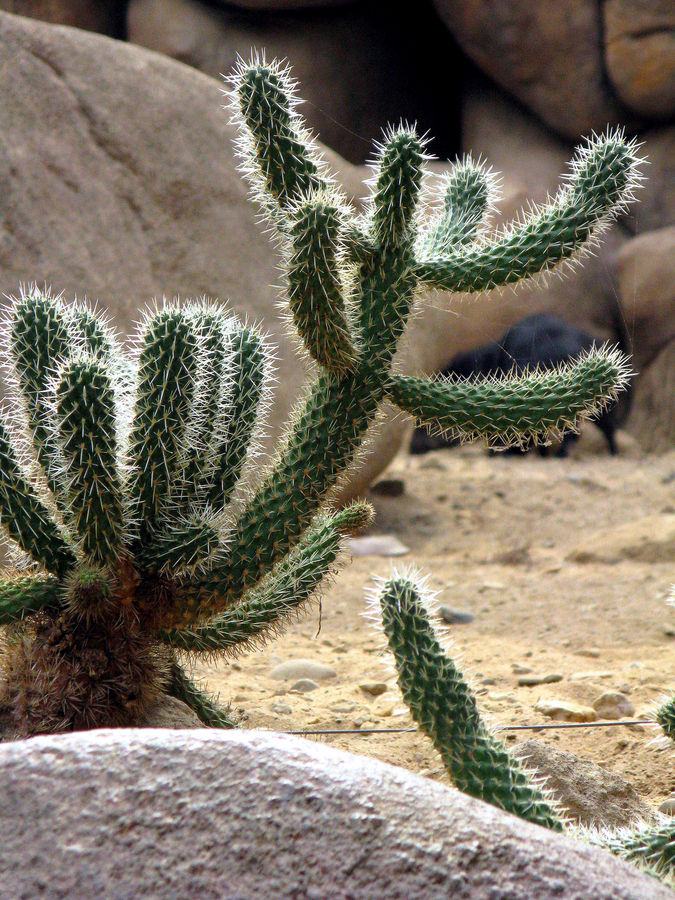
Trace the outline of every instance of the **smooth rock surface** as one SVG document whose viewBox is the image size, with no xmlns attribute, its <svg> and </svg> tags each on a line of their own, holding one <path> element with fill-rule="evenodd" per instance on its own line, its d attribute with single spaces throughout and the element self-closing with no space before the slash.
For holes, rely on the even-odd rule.
<svg viewBox="0 0 675 900">
<path fill-rule="evenodd" d="M 122 900 L 150 898 L 208 900 L 311 900 L 383 899 L 524 900 L 667 900 L 672 891 L 603 850 L 539 828 L 407 771 L 295 738 L 260 732 L 118 730 L 39 738 L 0 747 L 0 885 L 6 898 L 35 897 Z"/>
<path fill-rule="evenodd" d="M 593 708 L 577 704 L 567 700 L 554 698 L 540 698 L 534 706 L 535 711 L 539 712 L 548 717 L 558 721 L 581 722 L 590 722 L 597 719 L 597 714 Z"/>
<path fill-rule="evenodd" d="M 575 139 L 580 135 L 604 129 L 607 124 L 622 121 L 626 114 L 606 83 L 602 45 L 602 26 L 599 3 L 593 0 L 441 0 L 433 0 L 439 15 L 465 51 L 481 69 L 503 86 L 556 131 L 567 138 Z"/>
<path fill-rule="evenodd" d="M 305 659 L 292 659 L 279 664 L 272 669 L 269 673 L 269 677 L 277 680 L 294 681 L 302 679 L 309 679 L 315 682 L 319 682 L 336 677 L 337 673 L 331 666 L 311 660 Z"/>
<path fill-rule="evenodd" d="M 635 714 L 635 707 L 631 700 L 624 694 L 618 691 L 605 691 L 593 701 L 593 706 L 600 719 L 617 720 L 624 718 L 629 718 Z"/>
<path fill-rule="evenodd" d="M 0 10 L 10 13 L 37 19 L 50 23 L 66 25 L 121 38 L 124 32 L 125 4 L 124 0 L 0 0 Z"/>
<path fill-rule="evenodd" d="M 511 750 L 512 754 L 523 762 L 529 770 L 546 779 L 545 786 L 552 791 L 553 795 L 576 823 L 587 826 L 617 828 L 629 825 L 637 819 L 651 821 L 654 817 L 654 812 L 641 798 L 633 786 L 619 776 L 591 762 L 537 740 L 527 740 Z"/>
<path fill-rule="evenodd" d="M 603 7 L 605 55 L 608 75 L 620 99 L 635 112 L 645 116 L 666 119 L 675 116 L 675 4 L 670 0 L 604 0 Z"/>
<path fill-rule="evenodd" d="M 577 547 L 568 554 L 566 558 L 569 562 L 584 563 L 614 563 L 626 558 L 651 563 L 671 560 L 675 554 L 675 514 L 662 514 L 643 517 L 638 520 L 607 528 L 593 530 L 584 535 L 580 535 Z"/>
</svg>

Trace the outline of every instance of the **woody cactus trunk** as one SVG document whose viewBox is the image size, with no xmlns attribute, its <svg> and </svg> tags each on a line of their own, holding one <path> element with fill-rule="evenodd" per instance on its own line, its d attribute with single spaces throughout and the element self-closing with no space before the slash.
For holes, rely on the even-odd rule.
<svg viewBox="0 0 675 900">
<path fill-rule="evenodd" d="M 290 318 L 317 370 L 275 460 L 253 494 L 238 507 L 231 502 L 270 379 L 261 335 L 208 304 L 166 305 L 147 314 L 138 331 L 136 356 L 127 357 L 99 316 L 33 289 L 23 293 L 9 311 L 7 359 L 16 376 L 23 430 L 0 427 L 0 518 L 11 538 L 32 560 L 32 565 L 4 575 L 0 587 L 0 622 L 8 626 L 2 704 L 21 734 L 140 722 L 158 693 L 167 692 L 187 702 L 207 724 L 228 725 L 226 715 L 191 682 L 182 665 L 201 654 L 235 653 L 275 632 L 302 607 L 334 565 L 342 535 L 365 526 L 371 513 L 363 503 L 335 513 L 321 513 L 331 489 L 350 463 L 385 398 L 432 425 L 470 438 L 540 440 L 598 409 L 621 389 L 627 364 L 614 350 L 598 349 L 565 370 L 496 382 L 436 382 L 392 373 L 392 360 L 421 288 L 473 293 L 524 279 L 568 261 L 629 200 L 636 181 L 635 147 L 615 133 L 595 139 L 577 153 L 568 182 L 553 200 L 501 233 L 487 234 L 495 187 L 489 171 L 469 160 L 457 165 L 444 180 L 434 216 L 423 222 L 424 141 L 408 126 L 389 130 L 377 151 L 368 209 L 358 216 L 331 179 L 295 108 L 294 87 L 283 67 L 260 58 L 238 67 L 229 84 L 244 172 L 282 247 Z"/>
</svg>

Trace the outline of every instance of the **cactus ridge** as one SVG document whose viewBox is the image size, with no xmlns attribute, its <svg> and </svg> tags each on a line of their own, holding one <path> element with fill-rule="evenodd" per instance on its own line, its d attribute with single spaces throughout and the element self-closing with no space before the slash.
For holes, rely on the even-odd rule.
<svg viewBox="0 0 675 900">
<path fill-rule="evenodd" d="M 331 177 L 297 110 L 295 87 L 286 68 L 259 55 L 247 64 L 239 61 L 229 85 L 230 104 L 239 129 L 242 168 L 283 252 L 290 318 L 317 369 L 276 456 L 252 492 L 241 488 L 270 390 L 270 352 L 259 331 L 209 302 L 159 302 L 142 317 L 132 355 L 123 349 L 106 321 L 85 303 L 70 304 L 32 285 L 10 302 L 5 359 L 11 368 L 35 459 L 27 461 L 18 435 L 0 427 L 0 520 L 10 536 L 33 560 L 39 571 L 0 578 L 0 617 L 14 633 L 0 705 L 11 709 L 19 727 L 34 731 L 138 721 L 161 690 L 177 692 L 210 722 L 219 720 L 202 693 L 177 671 L 177 654 L 235 652 L 265 640 L 298 612 L 333 569 L 344 532 L 368 524 L 369 510 L 364 504 L 336 514 L 325 513 L 328 496 L 353 459 L 386 398 L 447 428 L 464 427 L 472 438 L 521 440 L 524 433 L 546 434 L 596 409 L 622 387 L 622 363 L 613 351 L 598 350 L 584 365 L 506 387 L 491 411 L 490 397 L 462 399 L 460 387 L 393 375 L 392 363 L 420 290 L 429 285 L 472 291 L 528 277 L 572 256 L 627 201 L 637 183 L 635 146 L 614 133 L 594 139 L 577 155 L 570 178 L 557 199 L 501 232 L 489 236 L 487 224 L 495 193 L 494 178 L 484 165 L 464 159 L 447 175 L 437 215 L 425 222 L 425 139 L 407 124 L 387 129 L 377 150 L 366 210 L 357 216 Z"/>
</svg>

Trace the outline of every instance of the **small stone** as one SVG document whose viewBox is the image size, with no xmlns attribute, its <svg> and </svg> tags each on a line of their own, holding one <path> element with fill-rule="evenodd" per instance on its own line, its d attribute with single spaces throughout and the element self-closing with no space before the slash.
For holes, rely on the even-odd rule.
<svg viewBox="0 0 675 900">
<path fill-rule="evenodd" d="M 298 680 L 291 685 L 290 691 L 295 691 L 301 693 L 309 692 L 318 689 L 319 685 L 314 681 L 308 678 L 304 678 Z"/>
<path fill-rule="evenodd" d="M 659 812 L 671 816 L 675 816 L 675 793 L 669 796 L 659 807 Z"/>
<path fill-rule="evenodd" d="M 292 707 L 287 703 L 281 700 L 273 702 L 270 706 L 271 709 L 275 714 L 282 715 L 292 714 Z"/>
<path fill-rule="evenodd" d="M 332 667 L 312 660 L 302 659 L 293 659 L 282 663 L 274 667 L 269 674 L 270 678 L 278 680 L 296 681 L 300 679 L 309 679 L 316 682 L 320 682 L 332 678 L 336 677 L 337 673 Z"/>
<path fill-rule="evenodd" d="M 665 636 L 670 637 L 675 637 L 675 626 L 668 624 L 663 625 L 663 632 Z"/>
<path fill-rule="evenodd" d="M 550 698 L 542 698 L 535 705 L 534 709 L 544 715 L 557 721 L 584 722 L 596 721 L 597 717 L 596 711 L 592 708 L 578 705 L 566 700 Z"/>
<path fill-rule="evenodd" d="M 405 484 L 403 480 L 394 478 L 384 479 L 379 481 L 370 488 L 371 493 L 379 496 L 392 497 L 398 497 L 403 495 L 405 490 Z"/>
<path fill-rule="evenodd" d="M 519 675 L 525 675 L 533 672 L 532 668 L 518 663 L 512 663 L 512 670 L 514 674 Z"/>
<path fill-rule="evenodd" d="M 367 694 L 373 697 L 377 697 L 386 692 L 388 688 L 388 684 L 381 682 L 364 682 L 359 685 L 360 689 Z"/>
<path fill-rule="evenodd" d="M 609 691 L 603 693 L 593 701 L 593 707 L 601 719 L 616 720 L 633 716 L 635 712 L 635 707 L 629 698 L 624 694 L 617 691 Z"/>
<path fill-rule="evenodd" d="M 480 680 L 480 684 L 489 686 L 493 686 L 497 683 L 495 679 L 490 677 L 485 677 Z"/>
<path fill-rule="evenodd" d="M 475 619 L 474 615 L 468 612 L 459 610 L 455 610 L 448 606 L 440 606 L 439 611 L 439 617 L 447 624 L 467 624 L 471 622 Z"/>
<path fill-rule="evenodd" d="M 560 673 L 548 673 L 543 675 L 531 674 L 523 675 L 517 679 L 518 686 L 528 686 L 528 687 L 559 682 L 564 678 Z"/>
<path fill-rule="evenodd" d="M 405 545 L 394 535 L 383 534 L 379 535 L 369 535 L 349 538 L 345 543 L 346 548 L 354 557 L 369 556 L 378 556 L 387 557 L 400 556 L 409 553 L 409 548 Z"/>
<path fill-rule="evenodd" d="M 574 652 L 576 655 L 589 658 L 600 658 L 600 650 L 596 648 L 582 648 Z"/>
<path fill-rule="evenodd" d="M 430 456 L 429 458 L 422 462 L 419 466 L 420 469 L 429 470 L 447 471 L 447 466 L 434 456 Z"/>
<path fill-rule="evenodd" d="M 240 663 L 234 661 L 230 663 L 231 668 L 236 671 L 241 671 L 242 667 Z"/>
<path fill-rule="evenodd" d="M 478 587 L 478 591 L 481 593 L 487 590 L 502 590 L 506 587 L 502 582 L 494 581 L 485 581 Z"/>
<path fill-rule="evenodd" d="M 394 701 L 385 701 L 377 704 L 373 709 L 373 713 L 375 716 L 384 718 L 392 716 L 394 711 L 395 706 Z"/>
<path fill-rule="evenodd" d="M 569 676 L 569 680 L 573 681 L 580 680 L 602 680 L 614 677 L 612 671 L 581 671 L 573 673 Z"/>
<path fill-rule="evenodd" d="M 357 709 L 356 704 L 352 702 L 341 700 L 343 701 L 337 701 L 329 705 L 329 707 L 332 712 L 341 713 L 345 713 L 352 712 Z"/>
</svg>

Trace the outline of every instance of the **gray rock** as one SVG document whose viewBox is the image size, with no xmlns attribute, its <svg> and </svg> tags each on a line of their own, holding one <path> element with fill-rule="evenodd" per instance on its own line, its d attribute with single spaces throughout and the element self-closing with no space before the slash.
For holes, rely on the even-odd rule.
<svg viewBox="0 0 675 900">
<path fill-rule="evenodd" d="M 381 496 L 394 498 L 402 496 L 405 491 L 405 482 L 401 479 L 397 478 L 381 479 L 373 485 L 371 489 L 371 493 L 377 496 Z"/>
<path fill-rule="evenodd" d="M 665 900 L 673 894 L 668 888 L 603 850 L 539 828 L 432 781 L 370 759 L 345 754 L 320 744 L 268 733 L 243 732 L 120 730 L 41 738 L 0 746 L 0 842 L 2 846 L 2 892 L 7 898 L 34 897 L 122 900 L 150 898 L 214 898 L 255 900 L 305 898 L 407 900 L 411 897 L 462 900 L 558 900 L 562 897 L 589 900 Z"/>
<path fill-rule="evenodd" d="M 409 554 L 409 548 L 398 539 L 395 535 L 387 534 L 376 535 L 376 534 L 352 537 L 345 541 L 345 547 L 354 557 L 369 556 L 394 557 Z"/>
<path fill-rule="evenodd" d="M 634 715 L 635 709 L 634 705 L 626 695 L 617 691 L 608 691 L 603 693 L 594 700 L 592 704 L 600 719 L 617 720 L 624 718 L 628 718 Z"/>
<path fill-rule="evenodd" d="M 203 728 L 204 726 L 192 709 L 176 698 L 165 695 L 159 698 L 146 717 L 143 726 L 147 728 Z"/>
<path fill-rule="evenodd" d="M 310 679 L 316 682 L 319 682 L 336 677 L 337 673 L 331 666 L 311 660 L 305 659 L 291 659 L 279 664 L 272 669 L 269 674 L 269 678 L 280 680 L 293 681 L 301 679 Z"/>
<path fill-rule="evenodd" d="M 289 690 L 304 693 L 310 692 L 319 688 L 319 684 L 314 680 L 307 678 L 302 678 L 292 684 Z"/>
<path fill-rule="evenodd" d="M 655 813 L 641 798 L 635 789 L 621 777 L 589 761 L 536 740 L 528 740 L 511 749 L 511 753 L 525 764 L 528 769 L 546 778 L 546 787 L 552 791 L 554 796 L 577 823 L 588 826 L 617 828 L 629 825 L 637 819 L 653 821 Z"/>
<path fill-rule="evenodd" d="M 640 152 L 650 161 L 646 172 L 647 178 L 639 192 L 639 203 L 626 215 L 622 217 L 622 222 L 634 233 L 641 233 L 655 230 L 675 224 L 675 124 L 669 124 L 661 127 L 653 128 L 641 134 L 640 139 L 644 145 Z"/>
<path fill-rule="evenodd" d="M 640 375 L 634 392 L 634 407 L 628 426 L 644 451 L 656 453 L 670 451 L 675 445 L 675 338 L 660 351 L 653 361 Z"/>
<path fill-rule="evenodd" d="M 439 615 L 443 622 L 447 624 L 467 624 L 474 621 L 475 617 L 473 614 L 466 611 L 457 610 L 445 605 L 441 605 L 438 610 Z"/>
<path fill-rule="evenodd" d="M 360 689 L 365 693 L 373 697 L 377 697 L 385 693 L 388 689 L 388 685 L 383 682 L 364 682 L 359 685 Z"/>
<path fill-rule="evenodd" d="M 539 674 L 533 673 L 531 674 L 524 674 L 519 677 L 517 682 L 519 686 L 535 686 L 545 684 L 560 682 L 563 678 L 562 674 L 556 673 L 551 673 Z"/>
<path fill-rule="evenodd" d="M 659 808 L 659 812 L 671 816 L 675 816 L 675 794 L 671 794 L 664 802 L 660 804 Z"/>
</svg>

